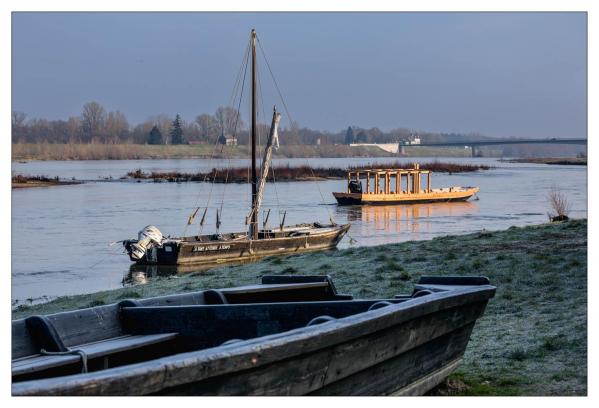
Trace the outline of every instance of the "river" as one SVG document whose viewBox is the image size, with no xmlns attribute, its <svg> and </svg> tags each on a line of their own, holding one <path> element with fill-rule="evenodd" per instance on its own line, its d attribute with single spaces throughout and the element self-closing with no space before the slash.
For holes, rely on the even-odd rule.
<svg viewBox="0 0 599 408">
<path fill-rule="evenodd" d="M 186 228 L 187 219 L 197 205 L 205 207 L 209 196 L 210 202 L 204 233 L 214 232 L 215 212 L 222 202 L 223 214 L 221 232 L 242 231 L 250 203 L 250 187 L 246 184 L 122 182 L 117 180 L 131 170 L 195 172 L 228 166 L 225 160 L 180 159 L 175 160 L 87 161 L 60 161 L 12 163 L 13 174 L 41 175 L 90 181 L 85 184 L 12 190 L 12 304 L 44 301 L 57 296 L 96 292 L 130 284 L 130 262 L 119 244 L 109 243 L 137 236 L 137 232 L 149 223 L 155 225 L 166 235 L 195 234 L 199 232 L 197 224 Z M 483 230 L 494 230 L 546 222 L 549 209 L 547 194 L 554 186 L 567 195 L 571 206 L 570 217 L 581 218 L 587 217 L 587 167 L 502 162 L 491 158 L 442 158 L 444 162 L 483 164 L 494 166 L 492 170 L 458 174 L 433 174 L 433 187 L 460 186 L 478 186 L 478 199 L 469 202 L 396 206 L 338 207 L 331 193 L 346 190 L 346 180 L 271 183 L 267 185 L 263 209 L 271 208 L 270 225 L 278 225 L 280 214 L 287 210 L 285 224 L 318 221 L 327 223 L 330 217 L 338 223 L 352 223 L 350 231 L 340 244 L 339 248 L 426 239 L 449 234 L 463 234 Z M 343 167 L 354 164 L 380 163 L 389 162 L 390 158 L 276 159 L 275 165 L 301 165 Z M 408 168 L 411 162 L 427 163 L 435 158 L 400 159 Z M 246 166 L 247 160 L 231 160 L 230 166 Z"/>
</svg>

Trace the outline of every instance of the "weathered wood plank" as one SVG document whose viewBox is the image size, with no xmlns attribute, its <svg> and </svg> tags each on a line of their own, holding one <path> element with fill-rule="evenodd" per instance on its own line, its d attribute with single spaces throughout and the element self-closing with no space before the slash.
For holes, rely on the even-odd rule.
<svg viewBox="0 0 599 408">
<path fill-rule="evenodd" d="M 347 381 L 334 382 L 330 387 L 326 386 L 328 375 L 335 367 L 335 361 L 343 358 L 337 349 L 328 349 L 254 369 L 211 378 L 194 384 L 188 384 L 166 390 L 162 393 L 169 395 L 302 395 L 315 392 L 319 395 L 380 395 L 404 386 L 434 366 L 441 366 L 447 361 L 462 353 L 468 341 L 472 324 L 439 337 L 433 341 L 428 341 L 417 347 L 399 352 L 398 356 L 388 356 L 379 364 L 371 364 L 354 368 L 349 360 L 342 363 L 352 374 L 359 371 L 358 375 L 349 376 Z M 389 339 L 395 338 L 396 343 L 400 344 L 406 339 L 401 337 L 401 333 L 389 333 Z M 342 345 L 341 349 L 353 348 L 355 342 Z M 371 336 L 361 339 L 361 344 L 367 344 Z"/>
<path fill-rule="evenodd" d="M 357 372 L 392 358 L 413 348 L 429 342 L 458 328 L 472 323 L 479 316 L 481 306 L 484 310 L 484 305 L 479 305 L 466 308 L 456 308 L 425 316 L 419 319 L 412 320 L 404 324 L 380 331 L 347 344 L 336 347 L 324 384 L 330 384 Z"/>
<path fill-rule="evenodd" d="M 362 395 L 387 395 L 398 391 L 440 369 L 463 354 L 469 339 L 473 324 L 462 327 L 407 351 L 382 361 L 378 364 L 370 366 L 352 375 L 330 384 L 325 385 L 311 394 L 315 395 L 337 395 L 341 396 Z M 426 386 L 432 384 L 434 378 L 430 378 L 431 381 L 425 382 L 411 391 L 420 396 L 427 391 Z"/>
<path fill-rule="evenodd" d="M 106 339 L 121 336 L 124 334 L 121 329 L 118 317 L 118 309 L 116 304 L 53 314 L 47 316 L 58 332 L 65 346 L 70 347 L 77 345 Z M 39 353 L 27 330 L 24 319 L 20 319 L 12 322 L 12 357 L 13 359 Z"/>
<path fill-rule="evenodd" d="M 377 300 L 359 301 L 299 302 L 272 304 L 209 305 L 169 307 L 125 307 L 122 311 L 122 322 L 128 333 L 137 334 L 150 334 L 166 332 L 176 332 L 191 342 L 198 348 L 204 348 L 217 346 L 230 339 L 248 339 L 282 332 L 305 326 L 315 317 L 324 315 L 340 318 L 367 311 Z"/>
<path fill-rule="evenodd" d="M 178 335 L 175 333 L 164 333 L 166 334 L 123 336 L 115 338 L 77 346 L 76 349 L 85 351 L 89 360 L 96 358 L 107 356 L 112 354 L 144 347 L 174 339 Z M 15 376 L 41 371 L 56 367 L 77 363 L 81 360 L 79 355 L 56 355 L 52 356 L 44 355 L 31 356 L 33 357 L 24 358 L 13 361 L 12 366 L 12 375 Z"/>
<path fill-rule="evenodd" d="M 101 340 L 123 334 L 120 326 L 116 304 L 96 307 L 48 315 L 67 347 L 78 344 Z M 231 303 L 249 302 L 253 303 L 258 302 L 326 300 L 332 298 L 326 280 L 314 282 L 315 278 L 306 282 L 268 285 L 249 285 L 233 288 L 220 289 Z M 12 322 L 12 359 L 39 353 L 30 337 L 23 318 Z M 189 293 L 163 296 L 139 300 L 142 305 L 154 306 L 200 305 L 205 303 L 203 291 Z"/>
<path fill-rule="evenodd" d="M 462 357 L 460 356 L 422 378 L 421 378 L 398 390 L 389 394 L 393 396 L 419 396 L 424 394 L 443 382 L 443 380 L 457 368 L 462 363 Z"/>
</svg>

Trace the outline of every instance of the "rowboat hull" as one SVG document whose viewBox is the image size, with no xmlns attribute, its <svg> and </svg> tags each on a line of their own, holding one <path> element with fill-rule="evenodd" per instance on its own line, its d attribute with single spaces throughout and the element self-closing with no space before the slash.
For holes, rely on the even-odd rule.
<svg viewBox="0 0 599 408">
<path fill-rule="evenodd" d="M 482 315 L 485 305 L 481 303 L 475 307 L 471 305 L 402 324 L 371 332 L 347 341 L 336 341 L 310 353 L 302 353 L 295 357 L 245 370 L 157 390 L 154 394 L 167 395 L 218 395 L 223 396 L 260 395 L 318 395 L 337 396 L 422 395 L 442 382 L 449 373 L 457 366 L 465 351 L 475 320 Z M 311 338 L 304 338 L 301 342 L 318 341 L 318 337 L 331 333 L 320 332 Z M 260 359 L 268 359 L 268 355 L 262 354 Z"/>
<path fill-rule="evenodd" d="M 434 203 L 441 202 L 453 202 L 466 201 L 480 190 L 477 188 L 461 188 L 449 189 L 444 189 L 432 190 L 432 192 L 412 193 L 408 194 L 404 193 L 394 194 L 393 193 L 387 194 L 332 192 L 339 205 L 360 205 L 364 204 L 371 205 L 408 204 Z"/>
<path fill-rule="evenodd" d="M 482 315 L 495 290 L 486 280 L 470 281 L 466 278 L 457 278 L 460 282 L 435 278 L 416 286 L 413 296 L 400 296 L 388 300 L 381 306 L 380 300 L 335 300 L 324 302 L 222 305 L 210 306 L 121 306 L 120 320 L 134 335 L 158 335 L 176 331 L 185 341 L 216 342 L 217 346 L 182 352 L 147 361 L 81 374 L 13 383 L 12 395 L 330 395 L 421 395 L 438 384 L 456 367 L 463 355 L 476 320 Z M 306 324 L 315 314 L 331 316 L 323 324 Z M 243 340 L 241 333 L 251 333 L 250 338 Z"/>
</svg>

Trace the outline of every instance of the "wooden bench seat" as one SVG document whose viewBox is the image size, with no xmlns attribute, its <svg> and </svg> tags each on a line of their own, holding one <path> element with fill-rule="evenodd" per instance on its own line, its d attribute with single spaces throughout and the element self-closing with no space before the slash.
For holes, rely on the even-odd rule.
<svg viewBox="0 0 599 408">
<path fill-rule="evenodd" d="M 98 358 L 125 351 L 136 349 L 171 340 L 177 336 L 177 333 L 165 333 L 163 334 L 141 335 L 126 335 L 113 338 L 70 347 L 73 350 L 83 350 L 87 355 L 88 359 Z M 15 376 L 33 373 L 53 368 L 77 363 L 81 361 L 81 357 L 77 354 L 69 355 L 44 355 L 38 354 L 36 355 L 23 357 L 12 361 L 12 375 Z"/>
</svg>

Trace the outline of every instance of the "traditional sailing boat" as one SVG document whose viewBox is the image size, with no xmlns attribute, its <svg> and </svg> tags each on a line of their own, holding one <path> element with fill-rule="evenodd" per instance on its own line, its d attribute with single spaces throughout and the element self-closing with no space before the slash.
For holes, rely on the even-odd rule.
<svg viewBox="0 0 599 408">
<path fill-rule="evenodd" d="M 257 106 L 256 31 L 252 30 L 250 39 L 251 61 L 251 170 L 252 202 L 251 211 L 246 221 L 250 226 L 247 232 L 202 235 L 167 238 L 154 226 L 148 226 L 139 232 L 138 239 L 123 240 L 123 244 L 131 260 L 141 265 L 195 265 L 252 260 L 266 256 L 334 248 L 350 228 L 349 224 L 337 225 L 331 217 L 330 224 L 310 223 L 288 226 L 284 226 L 285 215 L 278 228 L 267 229 L 265 221 L 261 230 L 258 225 L 258 216 L 263 198 L 266 181 L 269 173 L 273 148 L 278 145 L 278 126 L 282 115 L 274 109 L 270 130 L 266 144 L 259 179 L 256 166 Z M 190 218 L 188 224 L 194 219 L 199 207 Z M 217 213 L 217 227 L 219 223 L 219 213 Z"/>
</svg>

